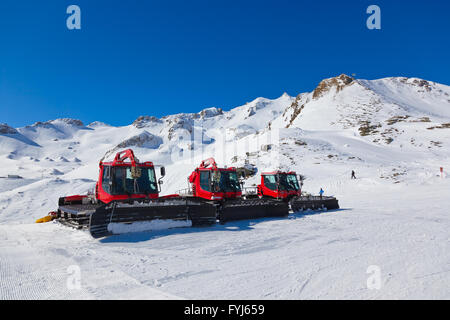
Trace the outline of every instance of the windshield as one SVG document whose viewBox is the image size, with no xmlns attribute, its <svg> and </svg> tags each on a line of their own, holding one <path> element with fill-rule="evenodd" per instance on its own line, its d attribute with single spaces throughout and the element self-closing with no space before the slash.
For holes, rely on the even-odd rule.
<svg viewBox="0 0 450 320">
<path fill-rule="evenodd" d="M 214 171 L 212 175 L 212 184 L 218 187 L 212 189 L 217 191 L 218 192 L 236 192 L 241 191 L 241 189 L 238 178 L 237 173 L 234 171 L 225 171 L 219 170 L 221 171 Z"/>
<path fill-rule="evenodd" d="M 293 190 L 297 191 L 299 190 L 299 186 L 297 178 L 295 174 L 278 174 L 276 175 L 264 175 L 264 185 L 268 188 L 272 190 L 276 190 L 289 191 Z"/>
<path fill-rule="evenodd" d="M 135 179 L 133 178 L 132 171 L 132 167 L 114 167 L 113 172 L 113 194 L 137 194 L 158 193 L 157 185 L 156 180 L 154 169 L 153 167 L 136 167 Z"/>
<path fill-rule="evenodd" d="M 299 187 L 296 175 L 292 174 L 279 174 L 278 177 L 279 185 L 279 189 L 282 190 L 288 191 L 295 190 L 295 191 L 299 190 Z"/>
</svg>

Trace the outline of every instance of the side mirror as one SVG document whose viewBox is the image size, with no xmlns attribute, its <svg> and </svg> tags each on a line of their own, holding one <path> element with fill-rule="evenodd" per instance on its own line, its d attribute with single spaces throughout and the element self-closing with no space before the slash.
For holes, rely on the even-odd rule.
<svg viewBox="0 0 450 320">
<path fill-rule="evenodd" d="M 161 177 L 164 177 L 166 173 L 165 171 L 165 167 L 161 167 L 160 169 L 160 173 Z"/>
</svg>

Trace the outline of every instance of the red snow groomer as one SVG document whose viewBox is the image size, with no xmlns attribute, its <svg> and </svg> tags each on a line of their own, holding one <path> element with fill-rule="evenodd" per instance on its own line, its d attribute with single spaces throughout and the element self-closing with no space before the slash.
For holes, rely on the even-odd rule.
<svg viewBox="0 0 450 320">
<path fill-rule="evenodd" d="M 257 187 L 257 193 L 260 198 L 273 198 L 288 203 L 293 212 L 309 209 L 321 209 L 325 208 L 328 210 L 339 208 L 338 201 L 335 197 L 302 195 L 301 186 L 302 188 L 303 180 L 293 171 L 288 172 L 278 171 L 261 173 L 261 182 Z"/>
<path fill-rule="evenodd" d="M 232 167 L 228 168 L 219 168 L 213 158 L 202 161 L 200 165 L 192 172 L 188 179 L 190 186 L 188 190 L 188 197 L 192 197 L 197 199 L 201 199 L 205 202 L 214 204 L 217 208 L 217 218 L 222 222 L 237 220 L 258 218 L 287 216 L 289 213 L 289 207 L 284 203 L 270 199 L 253 198 L 253 199 L 243 197 L 241 185 L 237 173 L 236 168 Z"/>
<path fill-rule="evenodd" d="M 301 189 L 298 178 L 296 173 L 292 171 L 291 172 L 273 171 L 275 172 L 261 173 L 261 183 L 257 187 L 259 196 L 265 196 L 274 198 L 279 199 L 287 199 L 289 200 L 295 197 L 301 196 Z"/>
<path fill-rule="evenodd" d="M 194 199 L 181 198 L 177 195 L 159 196 L 162 177 L 165 175 L 165 168 L 161 166 L 160 173 L 161 177 L 157 180 L 155 172 L 155 165 L 151 162 L 138 162 L 131 148 L 117 153 L 112 162 L 99 162 L 99 175 L 94 194 L 69 196 L 59 198 L 59 206 L 56 212 L 50 212 L 50 216 L 64 224 L 79 228 L 88 228 L 94 239 L 118 233 L 138 231 L 142 228 L 151 229 L 163 226 L 172 227 L 206 225 L 216 223 L 216 210 L 214 206 Z M 133 226 L 135 222 L 144 223 L 139 226 Z"/>
</svg>

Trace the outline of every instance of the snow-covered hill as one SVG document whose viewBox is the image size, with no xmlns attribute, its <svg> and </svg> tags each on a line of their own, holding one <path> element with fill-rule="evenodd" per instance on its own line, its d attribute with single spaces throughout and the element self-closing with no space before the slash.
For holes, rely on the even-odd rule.
<svg viewBox="0 0 450 320">
<path fill-rule="evenodd" d="M 0 123 L 0 235 L 6 242 L 15 241 L 34 242 L 35 236 L 49 242 L 54 231 L 63 238 L 66 229 L 53 225 L 42 227 L 29 224 L 55 208 L 59 196 L 88 192 L 94 186 L 98 173 L 98 160 L 112 158 L 119 149 L 132 148 L 139 159 L 166 166 L 163 194 L 169 194 L 186 187 L 188 175 L 202 160 L 213 156 L 221 166 L 239 166 L 248 161 L 262 171 L 274 168 L 294 170 L 306 176 L 305 190 L 316 194 L 321 186 L 326 193 L 336 195 L 344 211 L 281 222 L 236 223 L 236 229 L 245 227 L 246 231 L 230 232 L 220 227 L 205 231 L 164 233 L 158 241 L 146 236 L 140 237 L 165 248 L 167 257 L 183 242 L 196 247 L 198 235 L 205 244 L 218 233 L 225 238 L 221 251 L 213 245 L 199 248 L 208 269 L 196 276 L 193 265 L 188 272 L 170 264 L 171 271 L 152 279 L 153 283 L 168 284 L 169 293 L 185 296 L 193 290 L 181 289 L 190 287 L 190 280 L 196 278 L 209 282 L 219 267 L 213 260 L 228 254 L 234 257 L 255 257 L 263 266 L 267 255 L 278 256 L 287 249 L 288 256 L 301 264 L 302 268 L 286 267 L 287 276 L 270 283 L 271 273 L 262 267 L 260 275 L 249 282 L 255 286 L 247 290 L 236 285 L 233 292 L 225 291 L 225 297 L 241 298 L 402 297 L 449 297 L 437 278 L 448 287 L 449 282 L 440 277 L 419 283 L 440 287 L 435 290 L 430 288 L 417 295 L 402 290 L 397 277 L 391 291 L 378 294 L 346 291 L 341 285 L 326 292 L 333 268 L 342 273 L 347 265 L 334 256 L 335 266 L 328 265 L 326 260 L 314 258 L 314 251 L 319 255 L 323 244 L 344 241 L 341 248 L 350 261 L 353 252 L 360 268 L 371 261 L 369 252 L 364 249 L 368 241 L 377 241 L 377 230 L 392 221 L 393 225 L 383 231 L 384 242 L 370 246 L 371 253 L 380 250 L 374 257 L 386 264 L 386 257 L 397 253 L 381 250 L 399 241 L 402 250 L 413 250 L 410 241 L 419 241 L 422 233 L 434 238 L 420 247 L 441 256 L 427 261 L 426 266 L 420 265 L 421 253 L 413 254 L 408 261 L 424 273 L 448 272 L 449 251 L 448 218 L 444 213 L 449 203 L 450 182 L 445 172 L 450 167 L 450 87 L 423 79 L 398 77 L 373 80 L 362 80 L 342 75 L 320 82 L 313 92 L 301 93 L 295 97 L 284 94 L 276 99 L 259 98 L 228 111 L 218 108 L 208 108 L 196 113 L 173 114 L 160 118 L 144 114 L 127 126 L 115 127 L 98 121 L 87 125 L 76 119 L 59 119 L 36 123 L 19 129 Z M 225 280 L 211 287 L 210 291 L 200 291 L 190 294 L 197 298 L 218 297 L 227 285 Z M 298 250 L 313 263 L 299 262 L 295 248 L 310 239 L 311 250 Z M 246 251 L 248 231 L 260 245 Z M 67 231 L 76 244 L 88 241 L 74 231 Z M 314 282 L 314 274 L 322 272 L 323 268 L 330 268 L 325 277 Z M 106 244 L 97 242 L 88 246 L 90 250 L 102 250 Z M 139 248 L 152 255 L 141 242 L 137 248 L 127 252 L 137 256 Z M 404 239 L 390 233 L 406 223 L 412 228 L 398 229 Z M 314 285 L 307 289 L 295 289 L 286 283 L 292 280 L 302 287 Z M 243 277 L 230 273 L 228 280 L 241 282 Z M 415 208 L 433 208 L 426 216 Z M 350 181 L 350 170 L 356 170 L 357 181 Z M 247 187 L 258 182 L 256 176 L 246 182 Z M 297 274 L 300 269 L 310 273 L 307 278 Z M 393 263 L 394 272 L 399 272 L 401 262 Z M 0 255 L 12 256 L 0 245 Z M 414 289 L 415 282 L 408 278 L 410 291 Z M 362 229 L 348 231 L 349 224 Z M 74 255 L 77 250 L 75 244 L 68 255 Z M 94 297 L 109 296 L 95 291 Z M 362 259 L 357 258 L 357 250 L 362 250 Z M 6 178 L 16 174 L 23 179 Z M 444 167 L 444 174 L 440 176 L 439 167 Z M 363 227 L 365 223 L 374 224 L 373 227 Z M 117 264 L 124 262 L 117 255 Z M 412 210 L 414 219 L 407 217 Z M 334 255 L 326 248 L 326 255 Z M 247 272 L 256 271 L 249 266 Z"/>
</svg>

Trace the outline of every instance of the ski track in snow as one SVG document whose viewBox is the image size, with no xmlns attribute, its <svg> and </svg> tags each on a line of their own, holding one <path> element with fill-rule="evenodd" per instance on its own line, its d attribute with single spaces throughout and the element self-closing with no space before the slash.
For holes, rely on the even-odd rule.
<svg viewBox="0 0 450 320">
<path fill-rule="evenodd" d="M 44 232 L 36 231 L 41 241 L 31 243 L 25 233 L 33 232 L 34 225 L 15 226 L 11 231 L 1 226 L 0 231 L 2 242 L 0 254 L 0 278 L 1 282 L 0 293 L 0 299 L 100 299 L 131 299 L 135 298 L 144 299 L 180 299 L 180 297 L 166 293 L 143 284 L 126 272 L 122 271 L 104 256 L 97 257 L 94 250 L 84 247 L 82 243 L 91 241 L 90 237 L 84 232 L 80 232 L 58 225 L 54 225 Z M 67 281 L 73 274 L 68 270 L 72 266 L 80 267 L 81 288 L 68 287 Z M 73 244 L 80 247 L 65 247 L 62 241 L 58 246 L 52 239 L 60 234 L 72 236 Z M 11 237 L 15 241 L 8 241 Z"/>
</svg>

